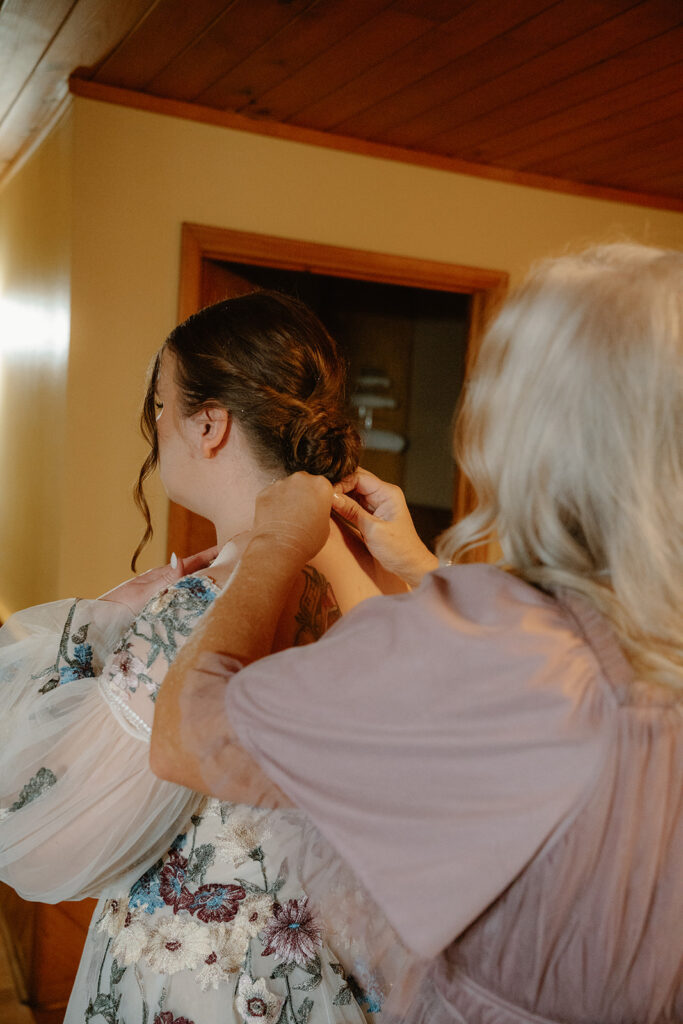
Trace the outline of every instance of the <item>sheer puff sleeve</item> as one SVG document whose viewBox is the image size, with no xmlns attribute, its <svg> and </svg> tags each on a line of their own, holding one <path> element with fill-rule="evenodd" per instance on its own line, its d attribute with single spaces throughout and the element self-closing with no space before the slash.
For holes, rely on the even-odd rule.
<svg viewBox="0 0 683 1024">
<path fill-rule="evenodd" d="M 208 791 L 221 796 L 221 765 L 235 739 L 275 782 L 310 817 L 373 897 L 406 945 L 421 957 L 433 957 L 450 944 L 508 885 L 547 843 L 552 843 L 585 800 L 604 756 L 604 731 L 594 657 L 553 599 L 491 566 L 461 566 L 436 571 L 413 594 L 369 599 L 344 617 L 314 646 L 273 655 L 238 672 L 227 659 L 198 667 L 196 683 L 208 689 L 222 676 L 211 723 L 204 717 L 200 737 L 191 717 L 203 714 L 198 703 L 183 710 L 187 741 L 204 760 Z"/>
<path fill-rule="evenodd" d="M 152 599 L 135 620 L 123 605 L 104 601 L 62 601 L 21 611 L 0 630 L 0 698 L 4 709 L 0 737 L 0 877 L 26 899 L 46 902 L 115 895 L 127 889 L 169 846 L 199 799 L 192 791 L 157 779 L 149 769 L 149 744 L 156 692 L 172 658 L 218 590 L 210 580 L 188 576 Z"/>
</svg>

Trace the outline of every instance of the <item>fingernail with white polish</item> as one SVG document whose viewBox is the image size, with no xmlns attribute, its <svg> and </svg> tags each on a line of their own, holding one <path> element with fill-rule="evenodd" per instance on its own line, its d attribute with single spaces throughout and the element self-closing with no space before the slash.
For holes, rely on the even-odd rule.
<svg viewBox="0 0 683 1024">
<path fill-rule="evenodd" d="M 178 560 L 177 556 L 174 551 L 171 555 L 170 564 L 173 569 L 176 569 L 178 564 Z"/>
</svg>

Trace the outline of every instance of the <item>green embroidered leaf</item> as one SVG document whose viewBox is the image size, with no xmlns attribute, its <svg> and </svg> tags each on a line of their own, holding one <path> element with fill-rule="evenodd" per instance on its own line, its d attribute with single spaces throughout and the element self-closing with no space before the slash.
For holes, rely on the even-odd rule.
<svg viewBox="0 0 683 1024">
<path fill-rule="evenodd" d="M 86 1011 L 86 1021 L 95 1016 L 100 1015 L 104 1017 L 108 1024 L 119 1024 L 118 1017 L 118 1008 L 121 999 L 121 995 L 115 1000 L 111 994 L 99 993 L 94 1002 L 90 1002 Z"/>
<path fill-rule="evenodd" d="M 211 844 L 202 844 L 194 850 L 188 866 L 188 879 L 193 882 L 200 880 L 203 884 L 203 877 L 207 869 L 214 862 L 215 854 L 215 847 Z"/>
<path fill-rule="evenodd" d="M 84 643 L 87 638 L 88 628 L 89 624 L 85 624 L 79 628 L 79 630 L 72 635 L 71 639 L 74 644 L 80 644 Z"/>
<path fill-rule="evenodd" d="M 345 977 L 344 967 L 339 963 L 330 963 L 330 967 L 334 973 L 343 978 Z"/>
<path fill-rule="evenodd" d="M 347 1005 L 351 1003 L 352 999 L 352 992 L 348 985 L 344 985 L 333 999 L 333 1005 Z"/>
<path fill-rule="evenodd" d="M 321 962 L 320 957 L 317 953 L 314 958 L 302 965 L 302 969 L 312 975 L 321 975 Z"/>
<path fill-rule="evenodd" d="M 119 966 L 118 961 L 114 958 L 111 965 L 110 982 L 110 988 L 119 983 L 126 971 L 126 965 Z"/>
<path fill-rule="evenodd" d="M 52 676 L 39 688 L 38 693 L 44 694 L 56 688 L 59 684 L 59 676 Z"/>
<path fill-rule="evenodd" d="M 144 685 L 147 689 L 150 698 L 154 703 L 156 700 L 157 692 L 159 688 L 159 683 L 144 673 L 139 673 L 137 679 L 138 685 Z"/>
<path fill-rule="evenodd" d="M 283 962 L 275 967 L 270 976 L 273 979 L 287 977 L 293 972 L 297 965 L 293 962 Z"/>
<path fill-rule="evenodd" d="M 282 1005 L 281 1011 L 276 1024 L 290 1024 L 290 1018 L 288 1010 L 288 1002 L 289 1001 L 285 1000 Z"/>
<path fill-rule="evenodd" d="M 322 978 L 321 973 L 313 976 L 301 984 L 291 986 L 298 991 L 309 991 L 317 987 L 321 984 Z"/>
<path fill-rule="evenodd" d="M 259 846 L 251 850 L 248 855 L 250 859 L 263 863 L 264 859 L 264 854 L 262 848 Z"/>
<path fill-rule="evenodd" d="M 236 877 L 235 879 L 236 883 L 242 887 L 248 895 L 259 894 L 263 894 L 265 890 L 257 885 L 242 878 Z"/>
<path fill-rule="evenodd" d="M 305 998 L 299 1008 L 297 1017 L 300 1024 L 308 1024 L 309 1019 L 315 1003 L 309 998 Z"/>
<path fill-rule="evenodd" d="M 151 642 L 150 649 L 147 660 L 147 667 L 150 668 L 158 656 L 162 648 L 159 639 L 155 636 Z"/>
<path fill-rule="evenodd" d="M 285 856 L 280 866 L 277 878 L 269 890 L 275 896 L 282 888 L 287 880 L 289 874 L 288 861 Z"/>
<path fill-rule="evenodd" d="M 45 767 L 41 767 L 35 775 L 23 786 L 18 798 L 9 808 L 9 811 L 14 812 L 22 808 L 34 800 L 57 782 L 57 777 L 51 770 Z"/>
</svg>

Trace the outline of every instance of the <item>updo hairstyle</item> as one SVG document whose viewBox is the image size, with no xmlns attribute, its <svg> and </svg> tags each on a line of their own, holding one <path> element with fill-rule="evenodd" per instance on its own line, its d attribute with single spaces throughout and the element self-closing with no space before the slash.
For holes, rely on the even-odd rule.
<svg viewBox="0 0 683 1024">
<path fill-rule="evenodd" d="M 207 306 L 174 329 L 154 359 L 141 414 L 141 429 L 151 448 L 135 484 L 135 500 L 148 525 L 132 560 L 133 570 L 140 552 L 152 536 L 151 518 L 143 489 L 144 481 L 158 464 L 155 396 L 162 353 L 168 350 L 175 358 L 180 411 L 188 417 L 209 406 L 227 409 L 243 429 L 262 468 L 289 474 L 303 470 L 335 482 L 354 471 L 359 461 L 360 439 L 346 405 L 346 364 L 335 343 L 315 314 L 298 300 L 280 293 L 261 290 Z"/>
</svg>

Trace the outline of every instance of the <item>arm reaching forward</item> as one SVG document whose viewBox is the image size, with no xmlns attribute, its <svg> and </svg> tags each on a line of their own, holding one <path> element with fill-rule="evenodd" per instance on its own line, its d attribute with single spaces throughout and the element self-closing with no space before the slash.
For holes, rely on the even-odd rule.
<svg viewBox="0 0 683 1024">
<path fill-rule="evenodd" d="M 293 584 L 306 563 L 323 547 L 328 536 L 332 488 L 326 478 L 297 473 L 267 488 L 257 499 L 253 534 L 240 563 L 229 584 L 170 668 L 157 698 L 151 748 L 151 766 L 156 775 L 188 786 L 191 778 L 201 792 L 203 785 L 203 775 L 195 756 L 183 741 L 183 710 L 189 700 L 201 699 L 201 679 L 217 674 L 212 671 L 216 658 L 231 661 L 236 669 L 269 654 L 279 619 Z M 248 803 L 290 804 L 289 800 L 270 782 L 254 762 L 235 741 L 231 748 L 232 800 Z"/>
</svg>

